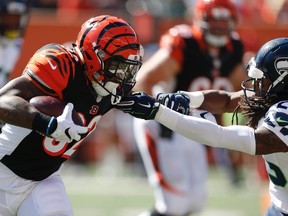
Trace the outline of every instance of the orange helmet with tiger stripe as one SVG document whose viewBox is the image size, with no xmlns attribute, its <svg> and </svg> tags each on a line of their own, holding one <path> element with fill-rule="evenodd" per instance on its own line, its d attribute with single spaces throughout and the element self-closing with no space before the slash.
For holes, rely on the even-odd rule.
<svg viewBox="0 0 288 216">
<path fill-rule="evenodd" d="M 122 19 L 114 16 L 106 15 L 103 15 L 91 18 L 83 24 L 76 40 L 76 45 L 82 54 L 87 76 L 90 80 L 94 88 L 99 95 L 105 96 L 111 93 L 120 96 L 127 94 L 127 90 L 123 93 L 123 87 L 132 89 L 136 81 L 136 75 L 142 64 L 143 50 L 136 33 L 132 26 Z"/>
</svg>

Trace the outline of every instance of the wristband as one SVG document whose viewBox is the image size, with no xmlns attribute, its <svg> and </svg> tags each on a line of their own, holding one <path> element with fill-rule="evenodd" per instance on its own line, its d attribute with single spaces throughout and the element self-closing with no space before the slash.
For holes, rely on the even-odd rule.
<svg viewBox="0 0 288 216">
<path fill-rule="evenodd" d="M 180 93 L 187 94 L 185 95 L 189 96 L 190 100 L 190 107 L 195 108 L 197 108 L 201 106 L 204 100 L 204 96 L 203 92 L 199 91 L 190 92 L 184 91 L 177 91 Z"/>
<path fill-rule="evenodd" d="M 57 126 L 57 120 L 55 117 L 51 117 L 39 112 L 38 114 L 37 112 L 33 120 L 32 125 L 32 129 L 40 133 L 45 135 L 49 135 L 54 132 Z"/>
<path fill-rule="evenodd" d="M 56 130 L 57 126 L 57 120 L 54 116 L 52 117 L 51 118 L 47 127 L 46 131 L 46 135 L 50 135 L 51 134 Z"/>
</svg>

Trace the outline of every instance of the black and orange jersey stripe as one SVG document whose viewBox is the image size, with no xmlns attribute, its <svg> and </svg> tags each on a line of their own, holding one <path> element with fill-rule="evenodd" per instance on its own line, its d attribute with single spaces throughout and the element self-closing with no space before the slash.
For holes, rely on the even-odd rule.
<svg viewBox="0 0 288 216">
<path fill-rule="evenodd" d="M 55 44 L 50 44 L 43 47 L 36 52 L 30 60 L 27 65 L 25 72 L 31 79 L 31 81 L 35 83 L 42 88 L 43 91 L 47 92 L 47 91 L 58 96 L 59 98 L 63 98 L 62 92 L 67 86 L 70 78 L 74 79 L 77 65 L 81 64 L 77 55 L 70 50 L 61 45 Z"/>
<path fill-rule="evenodd" d="M 74 103 L 74 108 L 83 118 L 86 126 L 89 126 L 89 133 L 94 129 L 102 116 L 112 108 L 110 96 L 105 97 L 100 101 L 96 101 L 95 95 L 91 89 L 91 87 L 87 81 L 82 63 L 78 61 L 78 57 L 74 51 L 67 49 L 61 45 L 55 44 L 49 44 L 38 50 L 32 57 L 23 73 L 30 81 L 49 95 L 57 97 L 64 101 Z M 77 142 L 73 141 L 62 146 L 61 143 L 54 142 L 53 140 L 40 134 L 35 131 L 31 131 L 27 129 L 5 125 L 0 136 L 0 140 L 7 136 L 11 136 L 10 130 L 17 134 L 17 136 L 11 137 L 9 141 L 15 148 L 9 152 L 5 152 L 4 156 L 0 157 L 0 161 L 17 175 L 25 179 L 38 180 L 44 179 L 60 168 L 61 164 L 71 156 L 78 148 L 82 141 Z M 86 137 L 88 133 L 82 135 L 82 138 Z"/>
</svg>

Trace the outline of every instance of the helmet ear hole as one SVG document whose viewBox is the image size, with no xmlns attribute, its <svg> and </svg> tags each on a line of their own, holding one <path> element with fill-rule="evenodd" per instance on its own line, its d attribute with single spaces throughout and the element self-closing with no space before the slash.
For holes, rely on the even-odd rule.
<svg viewBox="0 0 288 216">
<path fill-rule="evenodd" d="M 106 53 L 102 50 L 97 48 L 96 50 L 95 48 L 95 52 L 96 52 L 98 57 L 102 59 L 104 59 L 106 57 Z"/>
</svg>

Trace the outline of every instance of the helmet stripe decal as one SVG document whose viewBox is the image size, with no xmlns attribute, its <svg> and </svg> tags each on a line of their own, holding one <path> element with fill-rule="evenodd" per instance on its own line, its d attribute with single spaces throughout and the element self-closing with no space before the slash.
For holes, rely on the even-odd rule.
<svg viewBox="0 0 288 216">
<path fill-rule="evenodd" d="M 93 27 L 92 25 L 89 29 L 88 27 L 85 32 L 84 32 L 80 41 L 80 46 L 78 47 L 82 48 L 85 38 L 88 33 Z"/>
<path fill-rule="evenodd" d="M 86 31 L 84 32 L 80 41 L 80 49 L 82 47 L 86 36 L 90 30 L 94 27 L 95 23 L 94 21 L 94 23 L 90 23 L 91 25 L 91 27 L 86 29 Z M 111 16 L 105 16 L 104 18 L 96 22 L 97 23 L 99 23 L 103 21 L 109 17 Z"/>
<path fill-rule="evenodd" d="M 113 28 L 124 26 L 129 26 L 128 24 L 121 22 L 113 22 L 115 23 L 111 23 L 104 28 L 103 29 L 100 33 L 97 40 L 97 43 L 101 40 L 102 36 L 109 30 Z"/>
<path fill-rule="evenodd" d="M 108 41 L 103 49 L 103 51 L 104 49 L 106 53 L 107 50 L 106 50 L 108 46 L 112 43 L 113 43 L 114 40 L 121 37 L 126 37 L 130 36 L 134 37 L 137 35 L 133 34 L 121 34 L 117 35 L 112 38 Z M 138 47 L 136 47 L 134 48 L 139 48 L 139 45 L 138 43 Z M 129 47 L 125 46 L 125 48 L 129 48 L 130 46 Z"/>
<path fill-rule="evenodd" d="M 109 55 L 114 55 L 116 53 L 126 49 L 139 49 L 140 45 L 135 43 L 131 44 L 130 44 L 123 46 L 116 50 L 112 53 Z"/>
</svg>

